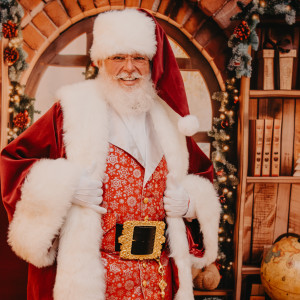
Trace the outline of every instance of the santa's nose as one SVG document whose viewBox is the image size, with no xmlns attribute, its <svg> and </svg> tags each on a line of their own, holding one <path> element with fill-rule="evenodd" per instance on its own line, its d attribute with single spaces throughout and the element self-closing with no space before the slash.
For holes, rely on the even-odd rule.
<svg viewBox="0 0 300 300">
<path fill-rule="evenodd" d="M 132 58 L 127 58 L 125 61 L 123 68 L 123 70 L 128 72 L 130 73 L 134 71 L 134 65 L 132 61 Z"/>
</svg>

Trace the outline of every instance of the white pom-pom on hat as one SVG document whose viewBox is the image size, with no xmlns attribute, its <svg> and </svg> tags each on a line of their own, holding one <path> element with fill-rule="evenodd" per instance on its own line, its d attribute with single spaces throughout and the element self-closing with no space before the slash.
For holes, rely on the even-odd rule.
<svg viewBox="0 0 300 300">
<path fill-rule="evenodd" d="M 178 122 L 178 128 L 180 132 L 186 136 L 191 136 L 198 132 L 200 129 L 200 125 L 198 119 L 195 115 L 186 115 L 188 116 L 181 117 Z"/>
</svg>

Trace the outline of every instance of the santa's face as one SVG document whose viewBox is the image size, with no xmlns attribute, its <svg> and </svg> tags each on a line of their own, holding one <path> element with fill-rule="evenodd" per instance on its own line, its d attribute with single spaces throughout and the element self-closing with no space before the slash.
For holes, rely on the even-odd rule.
<svg viewBox="0 0 300 300">
<path fill-rule="evenodd" d="M 142 81 L 144 77 L 150 73 L 150 66 L 149 59 L 145 56 L 137 53 L 133 55 L 123 54 L 118 54 L 110 57 L 98 63 L 100 67 L 103 62 L 107 75 L 109 76 L 118 83 L 121 87 L 125 88 L 139 86 L 140 82 Z"/>
</svg>

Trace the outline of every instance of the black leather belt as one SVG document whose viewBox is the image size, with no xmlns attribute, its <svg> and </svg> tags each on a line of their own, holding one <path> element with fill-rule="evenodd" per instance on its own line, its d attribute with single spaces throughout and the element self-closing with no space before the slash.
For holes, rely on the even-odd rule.
<svg viewBox="0 0 300 300">
<path fill-rule="evenodd" d="M 127 259 L 147 259 L 156 258 L 160 256 L 162 245 L 165 241 L 164 233 L 165 223 L 162 221 L 127 221 L 123 224 L 116 224 L 115 251 L 121 251 L 120 254 L 121 257 Z"/>
</svg>

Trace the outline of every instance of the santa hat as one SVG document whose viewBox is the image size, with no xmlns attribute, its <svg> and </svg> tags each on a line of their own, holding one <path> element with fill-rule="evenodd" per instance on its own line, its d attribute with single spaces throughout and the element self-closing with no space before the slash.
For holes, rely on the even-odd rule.
<svg viewBox="0 0 300 300">
<path fill-rule="evenodd" d="M 199 131 L 199 123 L 197 117 L 189 114 L 188 104 L 183 81 L 174 54 L 164 31 L 152 15 L 146 11 L 142 9 L 137 10 L 133 9 L 126 9 L 121 11 L 116 10 L 103 13 L 98 16 L 95 21 L 93 34 L 94 39 L 90 52 L 92 61 L 97 61 L 116 54 L 130 54 L 139 53 L 147 56 L 152 62 L 152 79 L 159 96 L 177 113 L 181 116 L 178 125 L 180 132 L 189 137 Z"/>
</svg>

